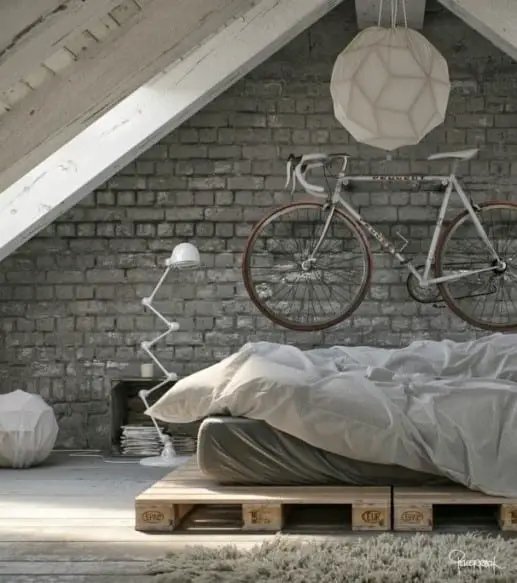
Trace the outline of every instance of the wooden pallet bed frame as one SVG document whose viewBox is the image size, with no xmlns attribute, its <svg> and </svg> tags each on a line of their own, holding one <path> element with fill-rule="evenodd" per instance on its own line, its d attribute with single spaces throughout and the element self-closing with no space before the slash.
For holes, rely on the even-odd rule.
<svg viewBox="0 0 517 583">
<path fill-rule="evenodd" d="M 243 486 L 221 485 L 206 478 L 198 468 L 196 457 L 167 475 L 135 498 L 135 530 L 145 532 L 186 532 L 189 521 L 196 529 L 201 523 L 209 530 L 217 528 L 216 524 L 232 523 L 235 530 L 242 532 L 281 532 L 286 526 L 286 520 L 299 510 L 316 509 L 324 524 L 340 530 L 365 531 L 401 531 L 411 532 L 435 530 L 435 511 L 437 506 L 460 510 L 460 518 L 470 517 L 472 507 L 494 507 L 497 511 L 497 521 L 500 530 L 517 532 L 517 499 L 489 496 L 460 486 L 443 488 L 431 487 L 311 486 Z M 309 530 L 314 526 L 314 519 L 310 519 Z M 344 509 L 349 517 L 345 525 Z"/>
<path fill-rule="evenodd" d="M 422 487 L 394 487 L 393 492 L 393 526 L 395 531 L 434 531 L 434 518 L 433 507 L 439 506 L 497 506 L 497 522 L 501 531 L 517 531 L 517 499 L 490 496 L 459 486 L 457 487 L 430 488 Z"/>
<path fill-rule="evenodd" d="M 241 509 L 241 528 L 242 532 L 259 531 L 279 532 L 283 529 L 288 510 L 294 505 L 344 505 L 351 506 L 351 530 L 356 531 L 391 531 L 391 487 L 323 486 L 223 486 L 209 480 L 200 473 L 196 458 L 191 458 L 186 464 L 175 470 L 136 497 L 135 504 L 135 529 L 144 532 L 169 532 L 177 530 L 192 511 L 201 505 L 226 507 L 230 505 L 238 505 Z"/>
</svg>

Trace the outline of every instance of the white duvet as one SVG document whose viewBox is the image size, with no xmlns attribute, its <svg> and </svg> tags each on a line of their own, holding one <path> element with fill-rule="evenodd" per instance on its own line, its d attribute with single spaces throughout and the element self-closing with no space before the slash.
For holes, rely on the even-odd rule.
<svg viewBox="0 0 517 583">
<path fill-rule="evenodd" d="M 264 420 L 272 426 L 317 447 L 353 459 L 384 464 L 394 464 L 415 470 L 442 475 L 467 486 L 494 495 L 517 497 L 517 335 L 496 335 L 465 343 L 420 341 L 401 349 L 384 349 L 365 347 L 336 347 L 303 351 L 291 346 L 263 342 L 246 344 L 241 350 L 217 364 L 180 380 L 147 412 L 167 422 L 188 422 L 212 415 L 226 414 Z"/>
</svg>

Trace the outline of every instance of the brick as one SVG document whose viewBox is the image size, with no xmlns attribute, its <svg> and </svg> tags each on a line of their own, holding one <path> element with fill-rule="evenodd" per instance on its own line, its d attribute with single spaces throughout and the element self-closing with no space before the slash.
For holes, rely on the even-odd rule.
<svg viewBox="0 0 517 583">
<path fill-rule="evenodd" d="M 272 129 L 248 128 L 250 129 L 238 129 L 232 130 L 234 133 L 234 137 L 231 143 L 236 143 L 244 145 L 251 144 L 257 144 L 270 143 L 272 138 Z M 221 143 L 220 139 L 217 140 Z"/>
<path fill-rule="evenodd" d="M 70 285 L 57 285 L 51 294 L 47 294 L 47 298 L 38 298 L 41 299 L 48 299 L 50 300 L 55 298 L 59 300 L 73 300 L 76 296 L 75 290 L 74 286 Z"/>
<path fill-rule="evenodd" d="M 204 128 L 199 130 L 199 144 L 212 144 L 217 142 L 217 129 L 213 128 L 214 129 L 208 129 Z"/>
<path fill-rule="evenodd" d="M 236 191 L 234 197 L 235 195 L 235 204 L 247 206 L 252 204 L 253 202 L 253 195 L 251 191 Z"/>
<path fill-rule="evenodd" d="M 273 115 L 269 115 L 267 119 L 268 127 L 276 128 L 302 129 L 306 127 L 306 119 L 304 115 L 294 114 L 277 114 Z"/>
<path fill-rule="evenodd" d="M 114 238 L 116 230 L 116 225 L 112 223 L 108 223 L 104 224 L 95 224 L 95 232 L 98 237 Z"/>
<path fill-rule="evenodd" d="M 179 207 L 175 209 L 166 209 L 166 221 L 193 221 L 202 220 L 204 216 L 203 208 L 199 207 Z"/>
<path fill-rule="evenodd" d="M 233 172 L 234 164 L 232 161 L 221 160 L 214 162 L 214 174 L 230 174 Z"/>
<path fill-rule="evenodd" d="M 398 216 L 399 220 L 404 221 L 415 221 L 427 223 L 431 222 L 432 218 L 428 209 L 427 208 L 405 207 L 400 207 L 398 210 Z"/>
<path fill-rule="evenodd" d="M 234 201 L 234 197 L 233 192 L 229 191 L 220 191 L 215 193 L 215 202 L 217 206 L 225 206 L 232 205 Z"/>
<path fill-rule="evenodd" d="M 156 224 L 152 223 L 145 223 L 143 224 L 136 224 L 135 234 L 137 237 L 150 238 L 155 237 L 157 232 Z"/>
<path fill-rule="evenodd" d="M 236 145 L 232 145 L 230 146 L 213 146 L 209 147 L 208 152 L 208 157 L 218 159 L 234 159 L 239 157 L 241 153 L 241 147 Z"/>
<path fill-rule="evenodd" d="M 179 139 L 182 144 L 197 144 L 199 141 L 199 133 L 198 129 L 186 127 L 180 129 L 178 133 Z"/>
<path fill-rule="evenodd" d="M 187 181 L 185 178 L 177 176 L 156 176 L 148 179 L 148 188 L 152 190 L 184 190 L 187 186 Z"/>
<path fill-rule="evenodd" d="M 60 224 L 56 225 L 56 235 L 59 237 L 72 237 L 76 236 L 76 225 L 72 223 L 62 223 L 64 224 Z"/>
<path fill-rule="evenodd" d="M 128 221 L 149 222 L 158 222 L 163 220 L 165 215 L 165 209 L 161 208 L 141 208 L 135 207 L 127 210 L 127 217 Z"/>
<path fill-rule="evenodd" d="M 205 158 L 207 154 L 207 147 L 202 145 L 189 146 L 177 145 L 171 145 L 169 148 L 169 158 L 173 159 L 185 159 L 189 160 L 195 158 Z"/>
<path fill-rule="evenodd" d="M 120 269 L 94 269 L 86 272 L 86 281 L 89 283 L 110 283 L 125 282 L 125 275 L 124 270 Z"/>
<path fill-rule="evenodd" d="M 237 128 L 240 127 L 248 128 L 253 127 L 266 127 L 266 115 L 262 114 L 254 113 L 236 113 L 230 116 L 230 122 L 232 126 Z"/>
<path fill-rule="evenodd" d="M 292 133 L 292 143 L 299 145 L 305 145 L 311 143 L 311 135 L 310 131 L 306 130 L 294 130 Z"/>
<path fill-rule="evenodd" d="M 277 109 L 279 113 L 296 113 L 296 101 L 291 98 L 283 98 L 277 101 Z"/>
<path fill-rule="evenodd" d="M 143 176 L 153 175 L 155 173 L 156 169 L 160 164 L 159 162 L 145 161 L 137 161 L 135 166 L 135 170 L 134 172 L 136 175 Z"/>
<path fill-rule="evenodd" d="M 219 223 L 215 225 L 215 236 L 218 237 L 229 238 L 233 238 L 235 233 L 235 228 L 233 223 Z"/>
<path fill-rule="evenodd" d="M 95 223 L 81 223 L 77 225 L 76 230 L 77 237 L 95 237 L 96 233 L 96 227 Z"/>
<path fill-rule="evenodd" d="M 277 129 L 273 130 L 273 139 L 272 137 L 274 143 L 286 144 L 290 144 L 292 141 L 292 130 L 283 128 L 281 129 Z"/>
<path fill-rule="evenodd" d="M 264 186 L 264 178 L 257 176 L 242 176 L 240 177 L 228 178 L 227 183 L 228 189 L 233 190 L 261 190 Z"/>
<path fill-rule="evenodd" d="M 111 191 L 97 191 L 95 194 L 96 200 L 96 204 L 102 206 L 114 206 L 116 199 L 115 193 Z"/>
<path fill-rule="evenodd" d="M 231 222 L 237 222 L 242 220 L 242 209 L 237 207 L 233 208 L 225 207 L 222 208 L 216 207 L 212 208 L 206 208 L 204 211 L 204 218 L 209 220 L 216 221 L 222 221 L 226 223 Z"/>
<path fill-rule="evenodd" d="M 188 183 L 188 187 L 193 190 L 205 190 L 224 189 L 226 185 L 224 178 L 215 176 L 210 176 L 206 177 L 202 177 L 194 178 L 189 179 Z"/>
<path fill-rule="evenodd" d="M 147 187 L 147 182 L 146 178 L 141 177 L 137 176 L 123 176 L 119 175 L 112 178 L 108 182 L 110 189 L 117 191 L 140 190 L 145 190 Z"/>
<path fill-rule="evenodd" d="M 307 117 L 307 128 L 312 129 L 335 129 L 338 125 L 338 123 L 334 116 L 329 114 L 315 114 Z"/>
<path fill-rule="evenodd" d="M 55 283 L 59 284 L 74 283 L 81 283 L 85 281 L 85 277 L 84 272 L 80 271 L 46 271 L 46 279 L 47 283 Z"/>
<path fill-rule="evenodd" d="M 263 159 L 268 159 L 272 160 L 278 158 L 278 152 L 276 146 L 272 145 L 267 145 L 263 146 L 243 147 L 243 158 L 248 158 L 252 160 Z"/>
<path fill-rule="evenodd" d="M 158 175 L 169 176 L 174 173 L 175 165 L 174 161 L 168 160 L 167 161 L 155 162 L 153 170 L 145 174 L 151 176 Z"/>
<path fill-rule="evenodd" d="M 197 114 L 189 120 L 188 124 L 190 127 L 205 128 L 216 127 L 214 128 L 224 127 L 228 125 L 229 121 L 229 115 L 226 113 L 211 113 L 213 112 L 205 113 L 202 112 Z"/>
<path fill-rule="evenodd" d="M 150 147 L 145 152 L 141 154 L 140 159 L 145 161 L 150 160 L 162 160 L 167 158 L 167 146 L 164 144 L 157 144 Z"/>
</svg>

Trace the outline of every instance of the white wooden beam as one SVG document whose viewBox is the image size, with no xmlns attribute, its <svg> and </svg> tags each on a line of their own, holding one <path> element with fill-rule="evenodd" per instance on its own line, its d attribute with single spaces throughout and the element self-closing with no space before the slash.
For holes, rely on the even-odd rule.
<svg viewBox="0 0 517 583">
<path fill-rule="evenodd" d="M 392 5 L 397 7 L 395 18 L 397 24 L 403 26 L 407 21 L 407 26 L 416 30 L 423 29 L 426 5 L 426 0 L 391 0 L 355 0 L 356 14 L 358 28 L 362 29 L 377 25 L 379 22 L 379 11 L 381 11 L 380 17 L 380 25 L 388 27 L 392 25 Z"/>
<path fill-rule="evenodd" d="M 262 0 L 242 17 L 236 19 L 187 56 L 174 64 L 133 93 L 7 189 L 0 196 L 0 261 L 159 140 L 173 130 L 225 90 L 337 5 L 342 0 Z"/>
<path fill-rule="evenodd" d="M 93 45 L 70 66 L 61 68 L 58 75 L 17 102 L 9 113 L 2 116 L 0 124 L 0 193 L 14 182 L 126 97 L 176 60 L 186 55 L 231 20 L 245 14 L 258 0 L 173 0 L 149 0 L 143 11 L 112 32 L 104 42 Z"/>
<path fill-rule="evenodd" d="M 0 91 L 7 89 L 65 45 L 71 34 L 84 30 L 91 24 L 98 20 L 122 2 L 122 0 L 9 0 L 5 7 L 2 0 L 0 11 Z"/>
<path fill-rule="evenodd" d="M 438 0 L 441 4 L 500 49 L 517 61 L 517 0 Z"/>
</svg>

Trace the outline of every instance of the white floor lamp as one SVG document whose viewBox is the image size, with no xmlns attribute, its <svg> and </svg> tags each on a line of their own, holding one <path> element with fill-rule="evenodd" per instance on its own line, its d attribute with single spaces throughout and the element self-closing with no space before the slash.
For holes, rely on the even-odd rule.
<svg viewBox="0 0 517 583">
<path fill-rule="evenodd" d="M 198 249 L 190 243 L 181 243 L 174 248 L 172 254 L 165 262 L 166 268 L 162 276 L 155 287 L 150 296 L 142 299 L 142 304 L 154 313 L 167 327 L 166 331 L 161 334 L 151 341 L 145 341 L 141 343 L 141 347 L 160 369 L 164 375 L 164 379 L 151 389 L 139 391 L 139 395 L 148 410 L 149 408 L 148 397 L 154 392 L 161 388 L 169 382 L 177 380 L 179 376 L 174 372 L 169 371 L 152 352 L 152 348 L 159 342 L 173 332 L 178 331 L 180 327 L 178 323 L 170 321 L 153 306 L 153 301 L 158 291 L 165 281 L 171 270 L 191 270 L 200 267 L 200 257 Z M 163 445 L 162 455 L 140 459 L 140 464 L 150 466 L 174 467 L 181 462 L 174 449 L 171 437 L 165 434 L 160 428 L 154 417 L 150 415 L 152 421 Z"/>
</svg>

